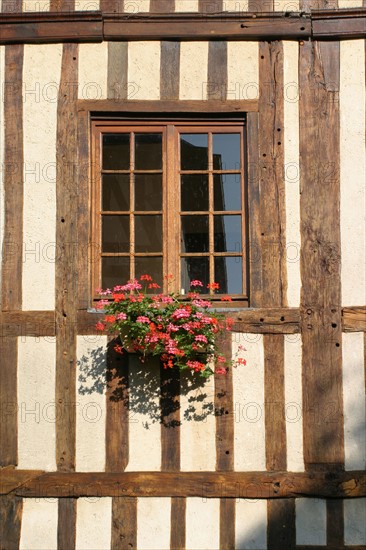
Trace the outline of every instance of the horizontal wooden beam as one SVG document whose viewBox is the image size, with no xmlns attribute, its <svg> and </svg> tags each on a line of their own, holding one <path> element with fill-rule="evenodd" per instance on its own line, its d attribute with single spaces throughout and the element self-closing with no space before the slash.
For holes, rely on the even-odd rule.
<svg viewBox="0 0 366 550">
<path fill-rule="evenodd" d="M 158 14 L 152 13 L 130 14 L 110 14 L 99 11 L 26 13 L 18 14 L 0 14 L 0 44 L 25 43 L 84 42 L 151 40 L 257 40 L 261 41 L 286 39 L 293 40 L 302 40 L 313 39 L 317 40 L 362 38 L 366 36 L 366 8 L 356 9 L 316 11 L 306 14 L 295 12 L 281 12 L 263 13 L 239 12 L 235 13 L 225 12 L 212 14 L 202 13 L 180 13 Z"/>
<path fill-rule="evenodd" d="M 301 331 L 300 308 L 244 308 L 239 311 L 229 311 L 225 314 L 235 320 L 232 329 L 235 332 L 261 334 L 295 334 Z M 0 313 L 0 337 L 19 336 L 52 337 L 56 335 L 55 311 L 11 311 Z M 362 307 L 347 307 L 342 309 L 342 332 L 366 332 L 366 306 Z M 96 331 L 95 324 L 105 316 L 101 313 L 92 313 L 85 310 L 79 310 L 77 318 L 77 335 L 89 335 L 100 334 Z"/>
<path fill-rule="evenodd" d="M 1 494 L 12 494 L 25 497 L 80 497 L 84 496 L 147 497 L 255 498 L 260 499 L 311 497 L 334 498 L 366 497 L 366 473 L 362 471 L 344 472 L 308 472 L 300 473 L 278 472 L 130 472 L 115 473 L 103 472 L 93 473 L 24 471 L 6 468 L 0 471 L 0 486 Z"/>
<path fill-rule="evenodd" d="M 366 12 L 365 8 L 356 8 L 354 9 L 313 11 L 311 15 L 312 27 L 312 38 L 317 40 L 328 39 L 334 40 L 337 39 L 356 39 L 366 37 Z"/>
<path fill-rule="evenodd" d="M 126 113 L 199 113 L 203 114 L 208 113 L 224 113 L 229 114 L 238 113 L 255 112 L 259 110 L 258 100 L 184 100 L 118 100 L 111 99 L 107 100 L 78 100 L 79 112 L 85 111 L 105 113 L 121 112 Z"/>
</svg>

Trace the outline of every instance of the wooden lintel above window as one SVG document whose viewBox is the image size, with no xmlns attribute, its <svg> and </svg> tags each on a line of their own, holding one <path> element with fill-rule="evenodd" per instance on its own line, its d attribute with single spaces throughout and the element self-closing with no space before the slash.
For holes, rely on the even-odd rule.
<svg viewBox="0 0 366 550">
<path fill-rule="evenodd" d="M 309 39 L 320 40 L 349 39 L 366 37 L 366 8 L 353 8 L 355 9 L 313 11 L 309 13 L 289 12 L 258 13 L 228 12 L 211 14 L 203 13 L 182 13 L 160 14 L 151 13 L 131 14 L 110 14 L 99 11 L 67 12 L 33 12 L 12 14 L 8 13 L 0 14 L 0 45 L 16 43 L 94 42 L 101 42 L 105 40 L 125 41 L 146 40 L 237 40 L 305 40 Z"/>
</svg>

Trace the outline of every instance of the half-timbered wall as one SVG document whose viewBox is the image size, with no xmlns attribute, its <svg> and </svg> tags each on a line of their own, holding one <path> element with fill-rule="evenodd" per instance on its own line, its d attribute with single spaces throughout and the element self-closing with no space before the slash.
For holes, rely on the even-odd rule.
<svg viewBox="0 0 366 550">
<path fill-rule="evenodd" d="M 365 437 L 365 306 L 366 302 L 365 181 L 366 165 L 365 40 L 339 41 L 200 41 L 168 42 L 163 40 L 82 44 L 20 44 L 0 46 L 0 130 L 2 262 L 1 269 L 1 480 L 0 514 L 2 523 L 0 548 L 167 549 L 366 547 Z M 134 357 L 117 361 L 106 338 L 93 330 L 98 314 L 87 312 L 86 273 L 89 214 L 89 112 L 127 109 L 133 101 L 150 101 L 156 110 L 168 100 L 190 102 L 195 112 L 234 101 L 247 112 L 249 169 L 249 233 L 250 309 L 231 312 L 235 320 L 232 333 L 221 341 L 225 356 L 241 355 L 248 361 L 224 378 L 216 376 L 200 386 L 189 386 L 184 379 L 169 379 L 157 362 L 145 374 Z M 200 0 L 75 0 L 75 9 L 114 12 L 217 11 L 212 2 Z M 337 0 L 249 0 L 217 0 L 218 11 L 293 11 L 337 6 Z M 3 12 L 68 9 L 61 0 L 2 0 Z M 362 7 L 362 0 L 338 0 L 339 7 Z M 172 398 L 180 407 L 168 406 Z"/>
</svg>

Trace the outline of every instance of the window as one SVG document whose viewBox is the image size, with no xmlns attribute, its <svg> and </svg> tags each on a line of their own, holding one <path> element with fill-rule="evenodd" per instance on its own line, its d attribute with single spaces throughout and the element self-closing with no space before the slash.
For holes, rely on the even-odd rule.
<svg viewBox="0 0 366 550">
<path fill-rule="evenodd" d="M 148 273 L 163 287 L 165 274 L 172 274 L 176 289 L 183 294 L 188 293 L 191 280 L 200 279 L 206 288 L 209 283 L 219 282 L 219 289 L 206 291 L 211 294 L 230 294 L 232 298 L 241 301 L 247 301 L 246 217 L 244 123 L 242 119 L 227 121 L 135 121 L 93 121 L 94 187 L 92 191 L 93 210 L 92 215 L 93 242 L 97 243 L 98 256 L 93 264 L 92 287 L 110 288 L 126 280 Z"/>
</svg>

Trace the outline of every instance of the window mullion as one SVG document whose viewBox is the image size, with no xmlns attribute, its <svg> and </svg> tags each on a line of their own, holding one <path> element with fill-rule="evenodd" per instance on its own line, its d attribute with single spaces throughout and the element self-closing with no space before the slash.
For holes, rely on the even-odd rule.
<svg viewBox="0 0 366 550">
<path fill-rule="evenodd" d="M 180 218 L 179 214 L 180 194 L 179 160 L 178 149 L 178 132 L 174 125 L 168 125 L 166 133 L 166 154 L 165 163 L 166 169 L 165 176 L 166 196 L 165 221 L 165 232 L 164 236 L 165 258 L 164 265 L 166 273 L 173 276 L 174 289 L 179 291 L 180 271 L 180 260 L 179 256 L 180 248 Z"/>
<path fill-rule="evenodd" d="M 215 277 L 214 272 L 214 254 L 213 256 L 214 248 L 214 217 L 213 213 L 214 209 L 213 184 L 213 153 L 212 132 L 209 132 L 208 137 L 208 147 L 209 169 L 209 255 L 209 279 L 210 283 L 214 281 Z M 211 293 L 214 291 L 210 290 L 209 292 Z"/>
<path fill-rule="evenodd" d="M 134 179 L 135 159 L 135 133 L 131 131 L 130 138 L 130 278 L 133 279 L 135 278 L 135 255 L 134 257 L 135 249 L 135 221 L 134 217 L 135 203 L 135 183 Z"/>
</svg>

